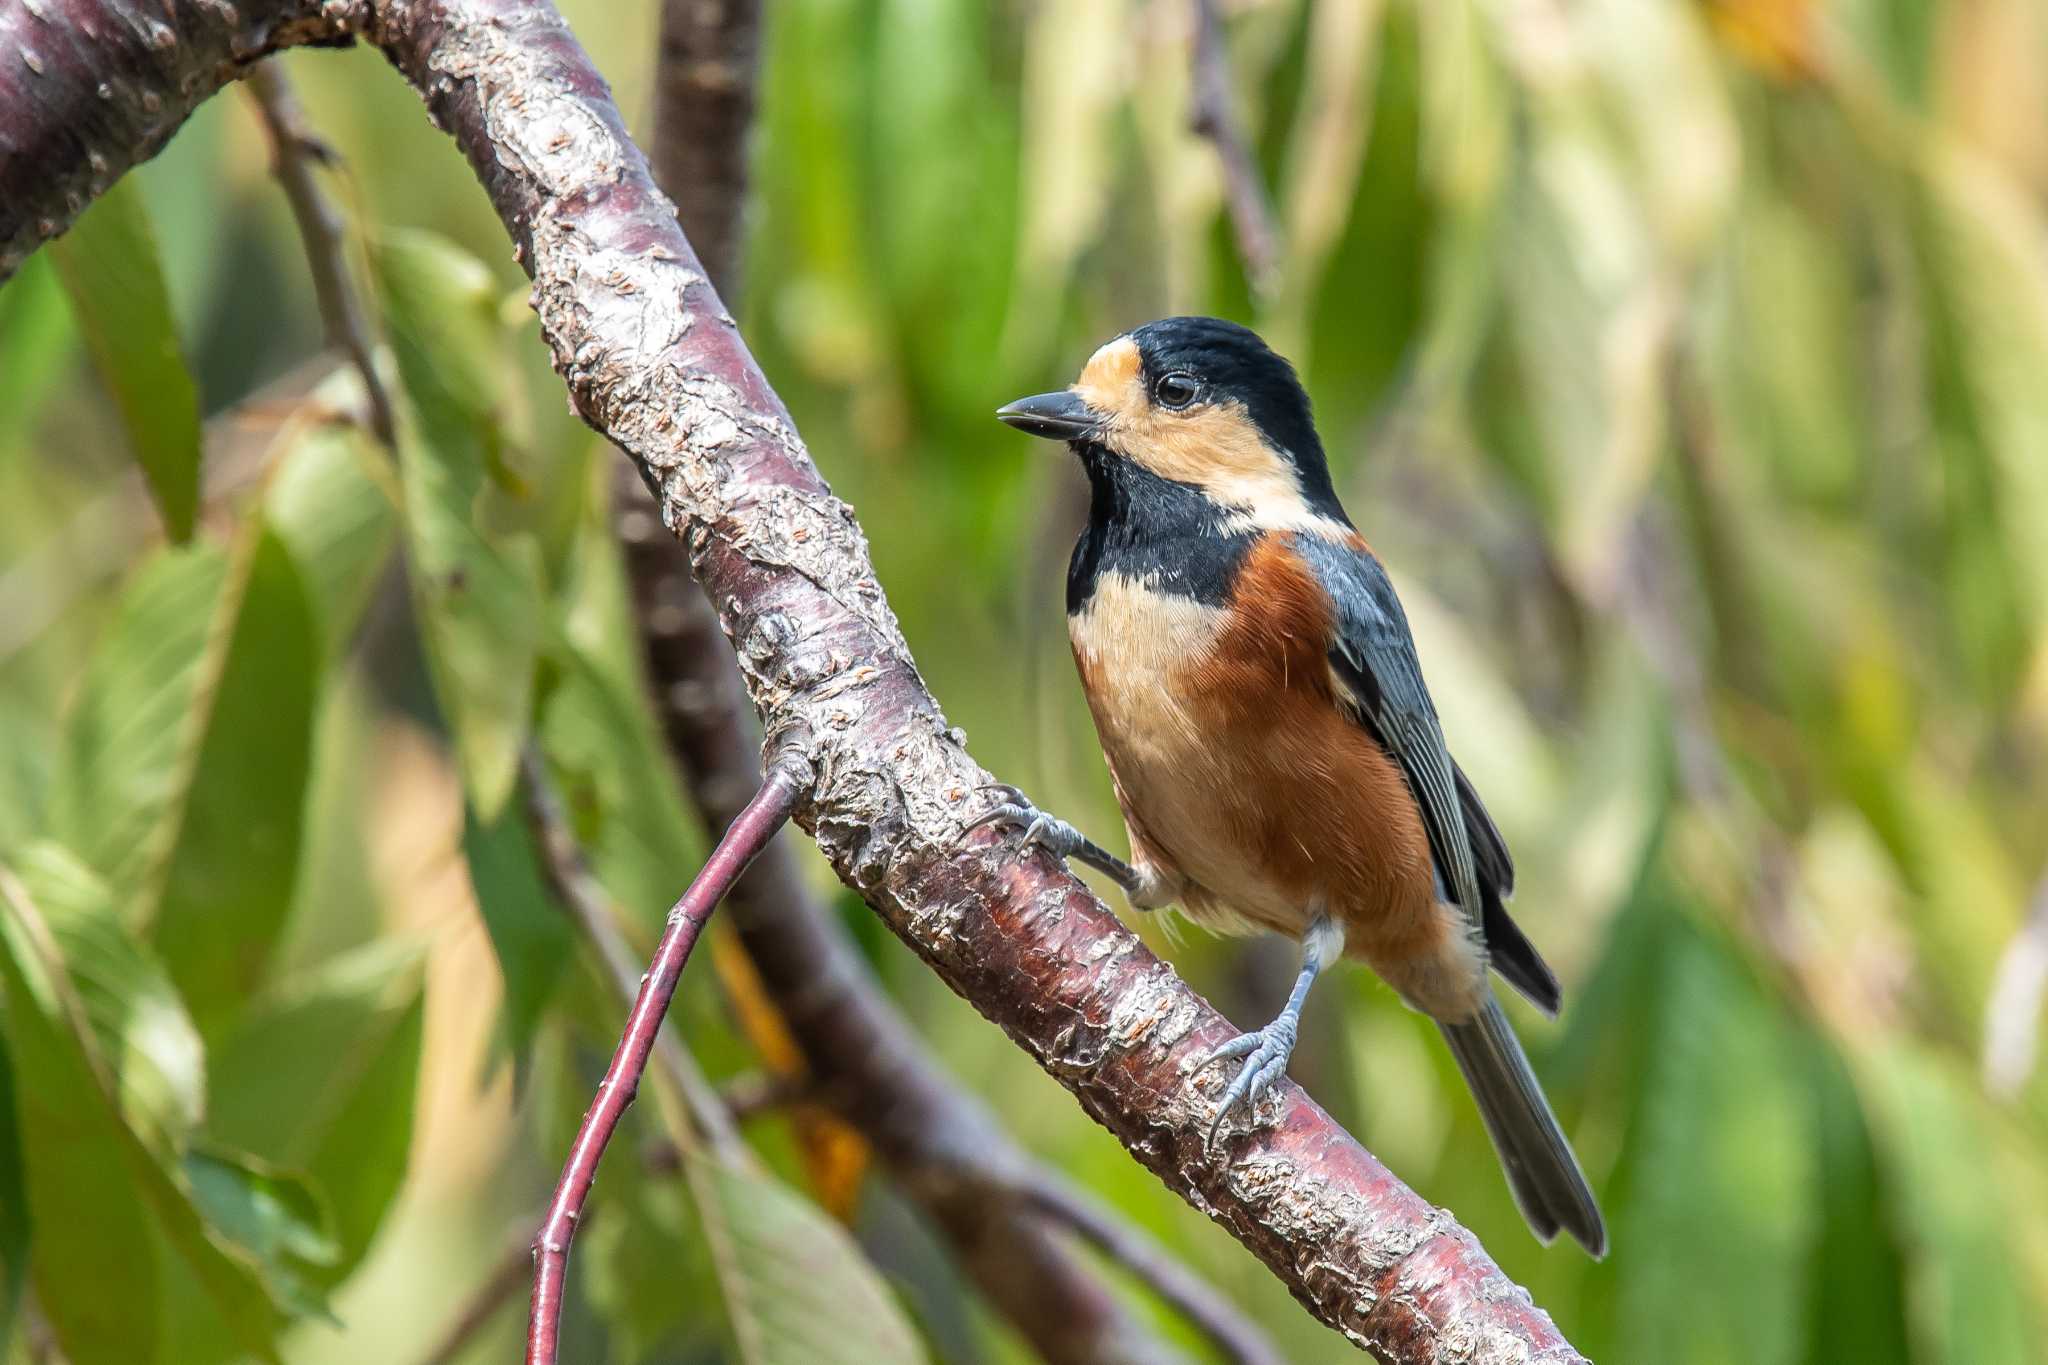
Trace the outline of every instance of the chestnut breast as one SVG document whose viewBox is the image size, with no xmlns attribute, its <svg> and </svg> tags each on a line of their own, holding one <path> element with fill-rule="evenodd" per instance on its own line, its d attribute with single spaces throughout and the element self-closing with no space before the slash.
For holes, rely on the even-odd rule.
<svg viewBox="0 0 2048 1365">
<path fill-rule="evenodd" d="M 1433 922 L 1433 886 L 1426 838 L 1405 781 L 1374 739 L 1339 711 L 1327 660 L 1333 611 L 1321 585 L 1289 549 L 1289 534 L 1265 535 L 1244 554 L 1222 607 L 1159 591 L 1139 578 L 1107 572 L 1069 620 L 1071 640 L 1106 756 L 1132 818 L 1191 884 L 1187 905 L 1198 919 L 1211 900 L 1259 926 L 1298 935 L 1316 904 L 1347 922 L 1353 947 L 1362 951 L 1420 917 Z"/>
</svg>

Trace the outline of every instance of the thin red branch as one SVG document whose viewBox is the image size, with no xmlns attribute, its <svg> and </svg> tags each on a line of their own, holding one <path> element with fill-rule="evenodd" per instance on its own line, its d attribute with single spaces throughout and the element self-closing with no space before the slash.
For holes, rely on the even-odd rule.
<svg viewBox="0 0 2048 1365">
<path fill-rule="evenodd" d="M 636 1095 L 660 1026 L 692 949 L 718 903 L 749 862 L 790 817 L 807 784 L 801 761 L 774 765 L 758 793 L 720 841 L 694 882 L 671 910 L 612 1061 L 581 1124 L 562 1175 L 533 1246 L 535 1266 L 527 1352 L 528 1365 L 555 1365 L 570 1245 L 605 1148 Z"/>
</svg>

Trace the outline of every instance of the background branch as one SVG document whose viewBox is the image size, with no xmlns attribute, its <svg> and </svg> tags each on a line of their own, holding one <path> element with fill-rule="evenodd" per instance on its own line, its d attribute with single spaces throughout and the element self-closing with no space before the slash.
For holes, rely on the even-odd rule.
<svg viewBox="0 0 2048 1365">
<path fill-rule="evenodd" d="M 1214 0 L 1191 0 L 1193 15 L 1191 128 L 1214 145 L 1224 183 L 1226 204 L 1248 280 L 1260 297 L 1270 299 L 1278 288 L 1280 277 L 1280 236 L 1271 202 L 1242 126 L 1234 111 L 1231 74 L 1223 27 Z"/>
<path fill-rule="evenodd" d="M 318 185 L 314 166 L 334 163 L 334 152 L 310 132 L 287 79 L 276 62 L 253 66 L 246 83 L 271 141 L 274 173 L 285 193 L 305 249 L 328 346 L 346 355 L 364 384 L 371 431 L 388 447 L 394 444 L 396 428 L 391 400 L 377 370 L 373 330 L 353 287 L 347 261 L 347 243 L 343 223 Z"/>
</svg>

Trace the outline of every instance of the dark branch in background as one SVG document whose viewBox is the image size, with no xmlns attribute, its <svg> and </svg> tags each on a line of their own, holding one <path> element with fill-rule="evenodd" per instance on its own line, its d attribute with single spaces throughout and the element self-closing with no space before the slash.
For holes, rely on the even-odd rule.
<svg viewBox="0 0 2048 1365">
<path fill-rule="evenodd" d="M 286 196 L 305 248 L 328 346 L 345 354 L 363 381 L 372 432 L 388 447 L 395 445 L 395 420 L 390 399 L 377 371 L 373 331 L 351 283 L 344 226 L 318 185 L 314 166 L 334 164 L 333 150 L 311 133 L 289 84 L 277 63 L 263 63 L 251 69 L 246 81 L 271 141 L 274 173 Z"/>
<path fill-rule="evenodd" d="M 534 1246 L 534 1277 L 527 1352 L 528 1365 L 552 1365 L 556 1360 L 570 1246 L 606 1145 L 635 1096 L 678 981 L 704 925 L 746 865 L 789 818 L 809 781 L 808 765 L 794 757 L 771 767 L 760 791 L 718 843 L 701 872 L 672 910 L 627 1020 L 618 1048 L 580 1127 Z"/>
<path fill-rule="evenodd" d="M 1280 281 L 1280 238 L 1272 206 L 1243 129 L 1234 112 L 1231 75 L 1222 24 L 1214 0 L 1192 0 L 1193 15 L 1191 128 L 1215 146 L 1223 179 L 1227 206 L 1248 280 L 1261 298 L 1271 298 Z"/>
<path fill-rule="evenodd" d="M 992 777 L 972 761 L 919 678 L 849 509 L 831 495 L 678 228 L 597 73 L 558 15 L 540 0 L 259 0 L 177 3 L 143 16 L 136 0 L 41 0 L 0 10 L 0 49 L 18 53 L 31 26 L 63 33 L 65 54 L 31 78 L 20 61 L 0 62 L 0 275 L 81 209 L 93 176 L 107 184 L 248 60 L 283 45 L 359 32 L 384 50 L 463 149 L 535 283 L 531 299 L 578 411 L 639 464 L 716 608 L 774 752 L 803 755 L 817 776 L 796 812 L 835 869 L 948 984 L 1001 1026 L 1167 1185 L 1239 1237 L 1322 1320 L 1390 1362 L 1568 1362 L 1582 1359 L 1458 1223 L 1404 1186 L 1291 1083 L 1259 1105 L 1259 1126 L 1206 1145 L 1222 1081 L 1195 1073 L 1200 1061 L 1235 1032 L 1052 858 L 985 832 L 963 847 L 960 835 Z M 151 123 L 92 114 L 102 81 L 119 81 L 109 104 L 148 96 Z"/>
<path fill-rule="evenodd" d="M 787 841 L 777 838 L 745 873 L 729 898 L 729 919 L 805 1060 L 811 1094 L 855 1127 L 953 1248 L 964 1271 L 1042 1357 L 1053 1363 L 1173 1359 L 1031 1210 L 1079 1205 L 1080 1198 L 1021 1150 L 985 1108 L 949 1079 L 894 1007 L 831 910 L 805 883 Z M 624 465 L 614 494 L 652 693 L 686 792 L 708 829 L 728 824 L 757 781 L 760 736 L 730 650 L 679 542 L 658 525 L 633 466 Z M 664 7 L 654 168 L 713 283 L 728 296 L 737 288 L 758 23 L 755 3 L 672 0 Z M 1118 1255 L 1144 1246 L 1136 1233 L 1090 1238 L 1209 1334 L 1229 1360 L 1249 1363 L 1277 1359 L 1257 1329 L 1155 1246 L 1148 1255 Z"/>
<path fill-rule="evenodd" d="M 760 23 L 760 0 L 663 0 L 656 73 L 656 116 L 653 160 L 657 183 L 675 198 L 678 214 L 715 289 L 726 299 L 737 300 L 749 176 L 747 140 L 753 123 Z"/>
</svg>

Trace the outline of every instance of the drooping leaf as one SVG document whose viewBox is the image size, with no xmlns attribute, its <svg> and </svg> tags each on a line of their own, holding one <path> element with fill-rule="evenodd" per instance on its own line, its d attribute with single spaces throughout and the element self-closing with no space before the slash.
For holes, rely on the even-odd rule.
<svg viewBox="0 0 2048 1365">
<path fill-rule="evenodd" d="M 47 252 L 31 256 L 0 292 L 0 365 L 0 457 L 25 450 L 25 439 L 55 386 L 52 379 L 64 369 L 71 352 L 70 322 L 65 303 Z"/>
<path fill-rule="evenodd" d="M 241 1009 L 256 984 L 288 915 L 297 872 L 323 654 L 319 625 L 296 560 L 281 538 L 263 529 L 257 534 L 218 683 L 212 689 L 207 727 L 192 776 L 155 921 L 153 939 L 203 1031 L 210 1036 Z"/>
<path fill-rule="evenodd" d="M 740 1358 L 752 1365 L 862 1365 L 872 1361 L 915 1362 L 926 1359 L 923 1345 L 895 1298 L 844 1229 L 778 1181 L 757 1173 L 741 1171 L 704 1157 L 693 1182 L 719 1274 Z"/>
<path fill-rule="evenodd" d="M 492 822 L 480 822 L 473 810 L 467 811 L 463 843 L 473 890 L 503 976 L 505 1041 L 516 1060 L 524 1056 L 565 966 L 573 959 L 577 946 L 566 917 L 546 886 L 525 817 L 515 801 Z"/>
<path fill-rule="evenodd" d="M 332 1263 L 306 1271 L 311 1282 L 331 1288 L 357 1264 L 403 1182 L 415 1113 L 423 1002 L 417 944 L 386 939 L 340 956 L 305 974 L 279 983 L 257 1000 L 210 1055 L 213 1084 L 207 1131 L 213 1141 L 307 1176 L 332 1215 L 332 1235 L 339 1252 Z"/>
<path fill-rule="evenodd" d="M 129 178 L 115 182 L 49 250 L 99 373 L 114 396 L 135 455 L 144 472 L 173 540 L 184 541 L 192 533 L 197 507 L 202 444 L 198 391 L 181 351 L 147 207 L 139 181 Z"/>
<path fill-rule="evenodd" d="M 701 1350 L 717 1345 L 719 1312 L 717 1290 L 702 1230 L 684 1193 L 683 1182 L 670 1175 L 650 1176 L 625 1152 L 627 1159 L 606 1171 L 603 1207 L 579 1235 L 576 1246 L 582 1286 L 608 1328 L 610 1355 L 623 1365 L 656 1357 L 666 1347 L 677 1350 L 686 1340 Z"/>
<path fill-rule="evenodd" d="M 2023 1214 L 2006 1201 L 1976 1088 L 1959 1080 L 1943 1060 L 1911 1044 L 1899 1044 L 1863 1059 L 1863 1090 L 1872 1099 L 1873 1133 L 1889 1205 L 1896 1210 L 1907 1252 L 1907 1310 L 1919 1358 L 1947 1361 L 2024 1361 L 2035 1356 L 2043 1327 L 2028 1300 L 2006 1221 Z"/>
<path fill-rule="evenodd" d="M 109 889 L 68 851 L 44 842 L 17 854 L 15 870 L 35 904 L 68 973 L 69 985 L 93 1033 L 94 1044 L 126 1127 L 162 1159 L 173 1159 L 199 1122 L 205 1102 L 204 1054 L 199 1036 L 166 970 L 123 924 Z"/>
<path fill-rule="evenodd" d="M 1805 1347 L 1802 1281 L 1812 1229 L 1816 1176 L 1803 1097 L 1780 1062 L 1791 1045 L 1783 1022 L 1719 945 L 1696 933 L 1680 935 L 1668 952 L 1652 1053 L 1628 1157 L 1640 1174 L 1629 1203 L 1616 1212 L 1616 1244 L 1659 1249 L 1617 1279 L 1620 1357 L 1680 1363 L 1737 1360 L 1764 1365 L 1796 1361 Z"/>
<path fill-rule="evenodd" d="M 0 973 L 27 1180 L 26 1214 L 37 1231 L 29 1262 L 39 1306 L 66 1355 L 82 1365 L 117 1361 L 148 1365 L 158 1358 L 157 1286 L 159 1274 L 149 1211 L 134 1194 L 130 1161 L 139 1151 L 108 1101 L 83 1040 L 91 1032 L 80 1007 L 52 966 L 56 951 L 45 930 L 38 943 L 25 889 L 10 877 L 0 880 Z M 118 1297 L 100 1286 L 120 1285 Z"/>
<path fill-rule="evenodd" d="M 579 838 L 601 882 L 621 906 L 642 923 L 654 924 L 687 882 L 692 851 L 702 843 L 685 808 L 663 745 L 647 707 L 638 704 L 622 680 L 609 674 L 580 650 L 569 648 L 554 656 L 560 671 L 541 708 L 540 739 Z"/>
<path fill-rule="evenodd" d="M 1817 1173 L 1821 1182 L 1820 1224 L 1809 1269 L 1808 1340 L 1804 1365 L 1856 1360 L 1861 1365 L 1907 1365 L 1913 1358 L 1906 1319 L 1907 1293 L 1892 1203 L 1883 1187 L 1860 1097 L 1843 1062 L 1824 1044 L 1815 1041 L 1810 1069 Z"/>
<path fill-rule="evenodd" d="M 64 741 L 50 795 L 49 832 L 105 879 L 131 925 L 146 921 L 176 829 L 176 820 L 203 723 L 197 702 L 217 670 L 226 635 L 215 625 L 229 581 L 229 556 L 217 546 L 204 543 L 159 553 L 147 560 L 124 589 L 114 617 L 98 645 L 65 722 Z"/>
<path fill-rule="evenodd" d="M 471 800 L 482 818 L 495 819 L 510 792 L 530 713 L 541 596 L 537 551 L 528 537 L 488 538 L 481 503 L 487 475 L 499 459 L 500 438 L 490 376 L 500 337 L 488 275 L 473 258 L 426 234 L 404 234 L 382 243 L 376 256 L 383 301 L 414 420 L 401 432 L 399 448 L 406 531 L 414 587 L 437 696 L 449 719 Z"/>
<path fill-rule="evenodd" d="M 251 1260 L 209 1228 L 195 1208 L 181 1170 L 167 1165 L 123 1122 L 114 1066 L 102 1055 L 98 1033 L 73 983 L 63 948 L 22 878 L 0 869 L 0 986 L 4 984 L 12 1059 L 16 1067 L 31 1216 L 37 1230 L 31 1265 L 38 1300 L 68 1358 L 80 1365 L 164 1359 L 159 1287 L 173 1260 L 245 1355 L 275 1361 L 275 1338 L 283 1320 Z M 103 925 L 119 924 L 110 901 L 96 915 Z"/>
<path fill-rule="evenodd" d="M 288 546 L 302 576 L 330 654 L 346 640 L 368 602 L 380 570 L 396 539 L 395 488 L 386 489 L 388 465 L 365 432 L 344 423 L 322 423 L 300 436 L 282 456 L 265 494 L 264 514 L 273 532 Z"/>
<path fill-rule="evenodd" d="M 15 1091 L 16 1079 L 5 1031 L 0 1029 L 0 1342 L 11 1340 L 16 1316 L 27 1279 L 32 1231 Z"/>
<path fill-rule="evenodd" d="M 237 1244 L 261 1265 L 275 1297 L 301 1315 L 326 1315 L 328 1311 L 319 1280 L 340 1260 L 341 1250 L 330 1229 L 331 1215 L 306 1180 L 278 1171 L 248 1157 L 216 1149 L 193 1150 L 185 1159 L 184 1169 L 199 1210 L 220 1234 Z"/>
</svg>

